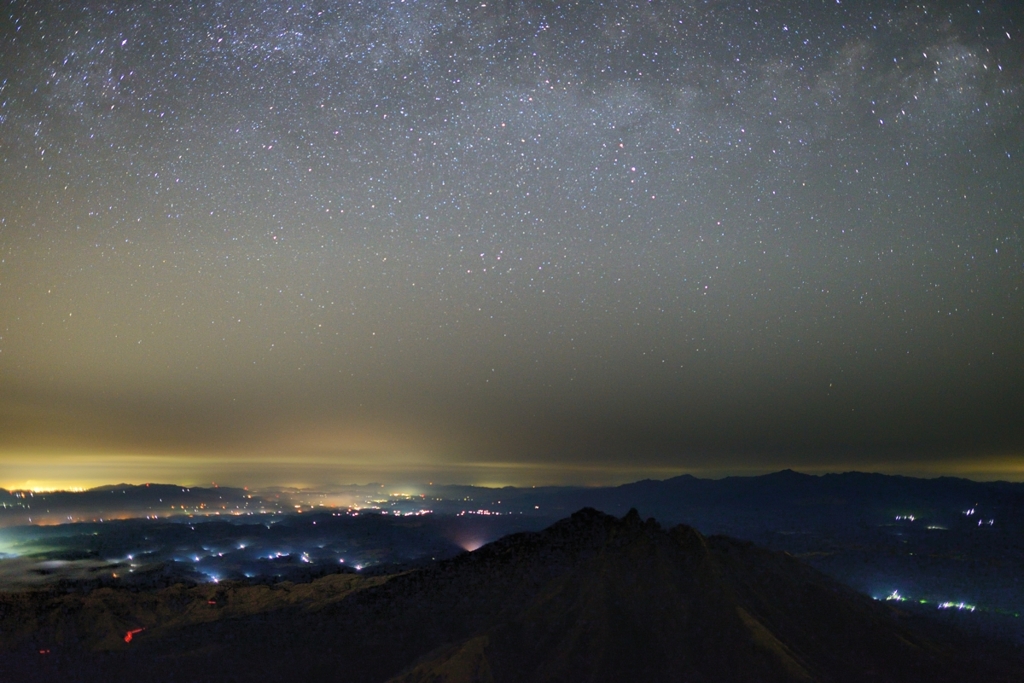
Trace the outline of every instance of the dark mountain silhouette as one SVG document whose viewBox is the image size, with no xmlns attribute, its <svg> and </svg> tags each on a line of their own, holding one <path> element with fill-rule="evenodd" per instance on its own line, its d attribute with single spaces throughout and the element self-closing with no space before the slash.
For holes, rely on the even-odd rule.
<svg viewBox="0 0 1024 683">
<path fill-rule="evenodd" d="M 980 505 L 1003 521 L 1024 519 L 1024 483 L 980 482 L 950 477 L 928 479 L 872 473 L 851 472 L 818 476 L 784 470 L 763 476 L 702 479 L 687 475 L 661 480 L 645 480 L 615 487 L 522 491 L 529 502 L 549 511 L 568 514 L 583 507 L 593 507 L 619 516 L 635 506 L 644 516 L 653 516 L 667 523 L 684 522 L 708 533 L 723 533 L 745 537 L 755 530 L 789 528 L 826 528 L 834 532 L 837 528 L 877 524 L 909 511 L 942 523 L 953 523 L 964 509 Z M 502 499 L 513 500 L 513 492 L 502 492 Z"/>
<path fill-rule="evenodd" d="M 132 485 L 123 483 L 97 487 L 82 491 L 61 491 L 41 492 L 0 490 L 0 528 L 29 524 L 63 524 L 68 522 L 118 518 L 143 517 L 154 514 L 166 517 L 171 514 L 185 514 L 186 510 L 203 514 L 238 514 L 260 510 L 264 508 L 276 509 L 272 494 L 265 497 L 253 496 L 243 489 L 227 487 L 202 488 L 163 484 Z"/>
<path fill-rule="evenodd" d="M 587 508 L 541 532 L 516 534 L 429 567 L 358 586 L 349 581 L 341 594 L 307 589 L 302 602 L 265 601 L 265 609 L 239 604 L 256 598 L 242 589 L 221 588 L 210 609 L 225 609 L 225 618 L 186 619 L 134 633 L 131 641 L 99 652 L 83 646 L 49 647 L 38 641 L 0 655 L 0 668 L 14 680 L 246 680 L 341 680 L 354 682 L 559 681 L 1018 681 L 1024 670 L 1014 653 L 973 641 L 941 624 L 928 622 L 846 588 L 790 556 L 725 537 L 705 537 L 686 525 L 666 530 L 632 511 L 620 519 Z"/>
</svg>

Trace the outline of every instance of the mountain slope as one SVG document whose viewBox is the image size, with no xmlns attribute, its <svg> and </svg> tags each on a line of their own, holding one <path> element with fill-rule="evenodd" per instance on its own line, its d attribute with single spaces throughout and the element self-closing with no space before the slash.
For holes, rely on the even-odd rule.
<svg viewBox="0 0 1024 683">
<path fill-rule="evenodd" d="M 341 680 L 366 683 L 570 681 L 923 681 L 1020 680 L 1020 662 L 1001 654 L 984 662 L 963 647 L 956 632 L 922 621 L 845 588 L 789 556 L 724 537 L 705 537 L 685 525 L 666 530 L 632 511 L 621 520 L 587 508 L 541 532 L 516 534 L 431 567 L 395 576 L 331 602 L 287 606 L 205 623 L 160 627 L 139 633 L 133 642 L 105 652 L 63 651 L 40 666 L 39 656 L 26 652 L 0 656 L 0 667 L 31 680 Z"/>
<path fill-rule="evenodd" d="M 791 558 L 719 536 L 707 539 L 688 527 L 679 526 L 667 532 L 633 514 L 611 525 L 600 549 L 551 582 L 524 608 L 486 633 L 469 638 L 460 649 L 448 647 L 392 680 L 397 681 L 583 681 L 664 680 L 753 681 L 973 680 L 978 671 L 963 666 L 950 634 L 919 632 L 898 612 L 836 584 Z M 606 523 L 597 513 L 584 512 L 574 515 Z"/>
</svg>

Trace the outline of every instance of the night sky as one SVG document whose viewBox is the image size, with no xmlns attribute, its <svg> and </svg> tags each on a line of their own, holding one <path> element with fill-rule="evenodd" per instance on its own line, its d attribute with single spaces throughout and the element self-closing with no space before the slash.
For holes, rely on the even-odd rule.
<svg viewBox="0 0 1024 683">
<path fill-rule="evenodd" d="M 705 476 L 794 468 L 812 472 L 852 469 L 1023 479 L 1024 464 L 1024 11 L 1019 2 L 717 1 L 572 2 L 484 0 L 129 2 L 7 0 L 0 16 L 0 486 L 67 486 L 150 481 L 251 485 L 430 480 L 488 484 L 610 483 L 689 472 Z"/>
</svg>

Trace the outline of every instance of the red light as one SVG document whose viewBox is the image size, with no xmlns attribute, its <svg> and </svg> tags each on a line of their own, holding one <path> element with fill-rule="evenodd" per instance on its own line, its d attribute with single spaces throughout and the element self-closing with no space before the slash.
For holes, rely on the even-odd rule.
<svg viewBox="0 0 1024 683">
<path fill-rule="evenodd" d="M 143 628 L 139 628 L 137 629 L 129 630 L 124 637 L 124 641 L 129 644 L 133 639 L 134 635 L 139 633 L 143 631 Z"/>
</svg>

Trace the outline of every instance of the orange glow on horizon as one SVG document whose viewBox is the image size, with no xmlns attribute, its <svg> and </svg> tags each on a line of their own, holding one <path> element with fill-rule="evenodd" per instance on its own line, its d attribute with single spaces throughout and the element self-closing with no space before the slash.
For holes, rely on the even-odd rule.
<svg viewBox="0 0 1024 683">
<path fill-rule="evenodd" d="M 299 455 L 253 456 L 32 453 L 1 453 L 0 488 L 29 493 L 76 491 L 115 484 L 146 485 L 153 482 L 186 486 L 209 487 L 215 480 L 218 486 L 256 490 L 269 487 L 300 489 L 378 482 L 393 486 L 419 485 L 428 481 L 496 488 L 562 485 L 593 486 L 619 485 L 645 479 L 666 479 L 683 474 L 712 479 L 728 476 L 755 476 L 789 468 L 812 475 L 849 471 L 875 472 L 927 478 L 950 476 L 986 481 L 995 480 L 1024 481 L 1024 457 L 1015 455 L 991 456 L 965 460 L 944 458 L 928 461 L 869 461 L 861 463 L 767 462 L 750 458 L 721 459 L 715 465 L 691 463 L 691 467 L 637 462 L 627 466 L 608 463 L 540 463 L 497 461 L 429 462 L 427 458 L 388 457 L 349 459 L 340 457 Z M 338 499 L 334 504 L 343 506 L 349 501 Z"/>
</svg>

